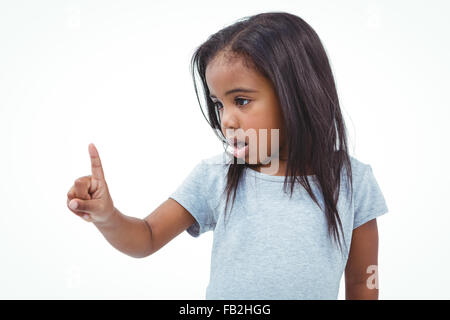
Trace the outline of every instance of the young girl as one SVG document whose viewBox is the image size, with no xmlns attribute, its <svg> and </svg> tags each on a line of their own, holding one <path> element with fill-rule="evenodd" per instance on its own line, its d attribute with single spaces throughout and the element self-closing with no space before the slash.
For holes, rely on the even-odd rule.
<svg viewBox="0 0 450 320">
<path fill-rule="evenodd" d="M 378 299 L 378 236 L 376 218 L 389 210 L 369 164 L 364 164 L 348 154 L 346 132 L 333 77 L 326 53 L 317 34 L 304 20 L 292 14 L 281 12 L 268 12 L 244 18 L 218 32 L 197 48 L 191 61 L 195 86 L 195 69 L 199 74 L 207 107 L 207 121 L 227 149 L 222 153 L 200 161 L 169 198 L 145 219 L 133 218 L 120 213 L 114 206 L 108 191 L 97 150 L 93 145 L 89 146 L 92 165 L 92 175 L 78 179 L 69 192 L 67 202 L 71 211 L 93 222 L 115 248 L 133 257 L 148 257 L 185 230 L 194 237 L 208 231 L 214 231 L 210 279 L 205 299 L 337 299 L 340 281 L 345 270 L 346 299 Z"/>
</svg>

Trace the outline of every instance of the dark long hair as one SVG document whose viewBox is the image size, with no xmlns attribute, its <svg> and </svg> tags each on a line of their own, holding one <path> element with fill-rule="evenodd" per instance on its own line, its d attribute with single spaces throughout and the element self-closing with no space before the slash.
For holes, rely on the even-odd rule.
<svg viewBox="0 0 450 320">
<path fill-rule="evenodd" d="M 340 240 L 337 224 L 343 230 L 337 207 L 341 177 L 341 170 L 345 165 L 349 184 L 353 193 L 351 163 L 347 147 L 346 129 L 341 112 L 333 75 L 326 52 L 316 32 L 301 17 L 285 12 L 266 12 L 243 18 L 212 35 L 194 51 L 190 64 L 197 99 L 204 117 L 225 147 L 226 142 L 214 104 L 210 97 L 205 74 L 208 63 L 220 52 L 229 52 L 234 56 L 243 58 L 247 66 L 251 67 L 272 82 L 279 101 L 285 125 L 288 150 L 287 168 L 284 183 L 284 192 L 289 179 L 291 198 L 294 188 L 295 180 L 299 182 L 325 214 L 328 222 L 328 234 L 334 236 L 335 241 Z M 227 196 L 225 213 L 227 208 L 230 195 L 234 190 L 233 205 L 242 174 L 250 165 L 233 161 L 228 169 L 226 188 Z M 304 175 L 308 167 L 313 170 L 323 196 L 325 209 L 321 207 L 311 189 L 309 181 Z M 203 88 L 207 107 L 207 118 L 203 111 L 196 84 L 195 71 L 199 74 Z M 341 250 L 343 244 L 339 242 Z"/>
</svg>

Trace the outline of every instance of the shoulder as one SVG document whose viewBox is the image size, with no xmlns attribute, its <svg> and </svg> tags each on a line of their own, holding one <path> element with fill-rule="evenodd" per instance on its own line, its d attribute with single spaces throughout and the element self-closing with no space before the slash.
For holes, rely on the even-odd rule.
<svg viewBox="0 0 450 320">
<path fill-rule="evenodd" d="M 208 181 L 213 181 L 217 182 L 217 180 L 224 180 L 227 170 L 229 166 L 229 160 L 228 156 L 224 153 L 220 153 L 203 159 L 197 164 L 196 168 L 203 177 Z"/>
<path fill-rule="evenodd" d="M 369 201 L 382 200 L 382 194 L 376 178 L 371 165 L 363 162 L 353 157 L 350 157 L 352 164 L 352 179 L 355 195 L 358 201 L 366 202 Z"/>
<path fill-rule="evenodd" d="M 215 155 L 210 157 L 201 159 L 194 164 L 187 175 L 185 176 L 176 193 L 190 196 L 194 195 L 203 197 L 207 194 L 214 194 L 218 189 L 222 188 L 224 179 L 226 174 L 225 165 L 221 163 L 219 155 Z"/>
<path fill-rule="evenodd" d="M 225 170 L 229 166 L 230 162 L 230 158 L 224 153 L 219 153 L 212 156 L 202 159 L 200 163 L 201 163 L 204 168 L 206 168 L 212 172 L 216 172 Z"/>
<path fill-rule="evenodd" d="M 354 212 L 354 218 L 353 229 L 354 229 L 379 216 L 389 211 L 386 202 L 386 201 L 370 164 L 365 163 L 353 157 L 352 160 L 352 171 L 354 166 L 354 172 L 352 172 L 353 186 L 353 195 L 352 199 Z"/>
<path fill-rule="evenodd" d="M 371 166 L 368 164 L 363 162 L 352 156 L 349 156 L 351 164 L 352 172 L 352 177 L 354 181 L 361 181 L 369 170 L 371 170 Z"/>
<path fill-rule="evenodd" d="M 231 159 L 230 158 L 225 152 L 220 152 L 222 153 L 218 153 L 206 158 L 203 158 L 201 162 L 202 162 L 209 165 L 220 165 L 224 166 L 229 165 Z"/>
<path fill-rule="evenodd" d="M 354 193 L 358 194 L 358 190 L 366 183 L 367 178 L 371 172 L 371 167 L 369 164 L 362 161 L 353 156 L 349 156 L 351 167 L 352 189 Z M 348 182 L 347 169 L 345 165 L 342 170 L 342 183 Z M 351 187 L 346 183 L 344 189 L 348 189 Z"/>
</svg>

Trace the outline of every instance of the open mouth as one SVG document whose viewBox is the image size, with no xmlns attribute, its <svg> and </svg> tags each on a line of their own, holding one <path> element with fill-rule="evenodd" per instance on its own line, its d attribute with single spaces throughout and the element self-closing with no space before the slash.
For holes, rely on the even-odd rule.
<svg viewBox="0 0 450 320">
<path fill-rule="evenodd" d="M 247 144 L 245 141 L 238 141 L 240 142 L 235 142 L 234 145 L 235 148 L 239 148 L 239 149 L 244 147 L 248 145 Z"/>
<path fill-rule="evenodd" d="M 246 138 L 243 137 L 239 140 L 237 136 L 233 137 L 227 138 L 228 145 L 232 148 L 232 152 L 235 157 L 242 158 L 249 154 L 249 147 L 247 141 L 246 143 Z"/>
<path fill-rule="evenodd" d="M 233 155 L 238 158 L 244 158 L 248 153 L 249 148 L 247 143 L 244 141 L 242 142 L 235 142 L 233 146 Z"/>
</svg>

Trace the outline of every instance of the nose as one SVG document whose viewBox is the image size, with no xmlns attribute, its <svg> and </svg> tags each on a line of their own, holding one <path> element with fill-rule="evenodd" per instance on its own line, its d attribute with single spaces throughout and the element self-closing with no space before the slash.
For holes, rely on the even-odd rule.
<svg viewBox="0 0 450 320">
<path fill-rule="evenodd" d="M 219 118 L 222 128 L 225 129 L 229 128 L 231 129 L 235 129 L 239 128 L 239 120 L 237 115 L 235 111 L 232 107 L 221 107 L 223 108 L 219 111 L 220 119 Z"/>
</svg>

